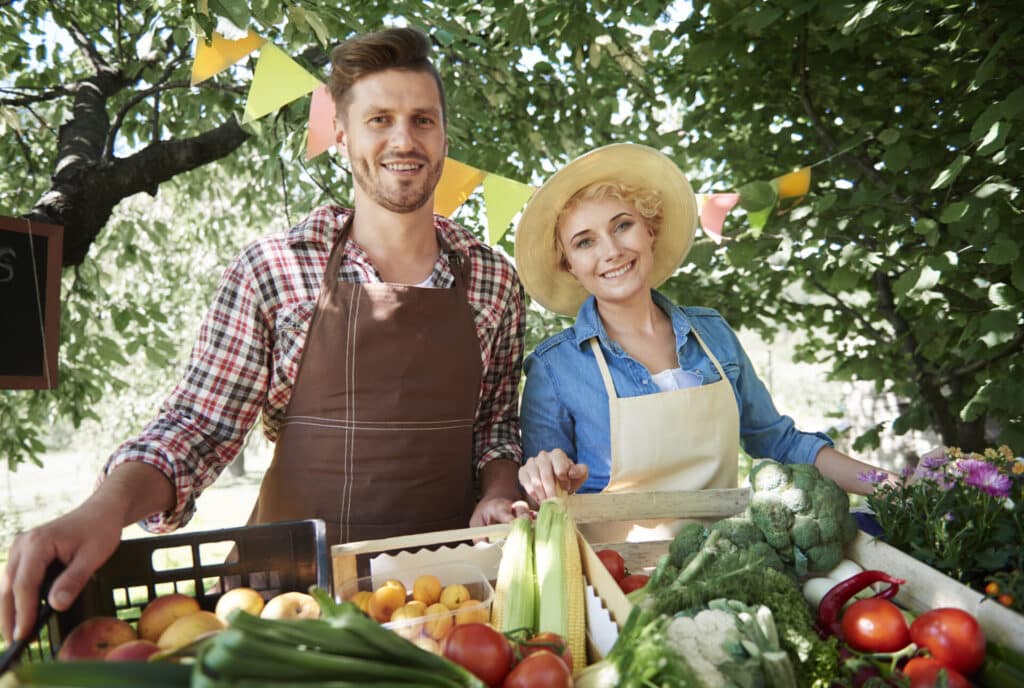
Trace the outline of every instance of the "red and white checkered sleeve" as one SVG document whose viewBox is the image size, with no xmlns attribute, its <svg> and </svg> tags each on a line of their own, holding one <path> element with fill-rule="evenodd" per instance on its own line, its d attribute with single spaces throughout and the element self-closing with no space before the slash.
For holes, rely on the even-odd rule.
<svg viewBox="0 0 1024 688">
<path fill-rule="evenodd" d="M 174 485 L 177 501 L 175 508 L 142 521 L 139 525 L 152 532 L 168 532 L 186 524 L 194 513 L 196 500 L 238 453 L 246 436 L 262 406 L 267 393 L 272 332 L 247 251 L 225 271 L 210 308 L 202 324 L 183 378 L 163 403 L 157 417 L 146 426 L 140 434 L 121 445 L 108 460 L 102 478 L 119 465 L 132 461 L 145 462 L 162 471 Z"/>
<path fill-rule="evenodd" d="M 496 290 L 495 298 L 501 305 L 501 318 L 495 330 L 482 382 L 481 400 L 474 428 L 474 445 L 475 467 L 478 472 L 489 462 L 498 459 L 506 459 L 521 463 L 522 454 L 519 411 L 519 390 L 524 352 L 525 314 L 523 290 L 514 269 L 506 261 L 501 261 L 501 267 L 490 286 Z"/>
</svg>

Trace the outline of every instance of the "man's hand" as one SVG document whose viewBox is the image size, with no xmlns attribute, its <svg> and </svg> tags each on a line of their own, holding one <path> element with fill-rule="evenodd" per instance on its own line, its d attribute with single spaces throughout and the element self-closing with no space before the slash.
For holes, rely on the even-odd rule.
<svg viewBox="0 0 1024 688">
<path fill-rule="evenodd" d="M 90 577 L 111 555 L 119 544 L 122 527 L 118 519 L 104 512 L 103 505 L 86 503 L 68 514 L 17 536 L 12 544 L 6 569 L 0 579 L 0 629 L 7 643 L 27 638 L 33 627 L 38 612 L 40 587 L 49 564 L 56 559 L 67 566 L 56 579 L 49 593 L 49 605 L 57 611 L 66 611 L 72 604 Z"/>
<path fill-rule="evenodd" d="M 503 497 L 485 497 L 478 503 L 470 520 L 470 527 L 476 527 L 500 523 L 507 523 L 518 517 L 530 515 L 529 505 L 523 500 L 513 500 Z"/>
<path fill-rule="evenodd" d="M 559 487 L 569 493 L 573 493 L 583 485 L 589 475 L 587 466 L 575 463 L 559 448 L 549 451 L 543 451 L 528 460 L 519 470 L 518 475 L 520 483 L 530 498 L 537 504 L 547 498 L 557 496 Z"/>
</svg>

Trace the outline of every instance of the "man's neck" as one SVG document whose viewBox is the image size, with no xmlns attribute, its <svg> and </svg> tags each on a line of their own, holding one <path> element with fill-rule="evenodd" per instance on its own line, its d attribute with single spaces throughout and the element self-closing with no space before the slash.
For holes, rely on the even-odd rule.
<svg viewBox="0 0 1024 688">
<path fill-rule="evenodd" d="M 350 237 L 366 254 L 384 281 L 417 285 L 429 276 L 440 250 L 434 227 L 431 201 L 412 213 L 393 213 L 372 202 L 361 202 L 357 194 Z"/>
</svg>

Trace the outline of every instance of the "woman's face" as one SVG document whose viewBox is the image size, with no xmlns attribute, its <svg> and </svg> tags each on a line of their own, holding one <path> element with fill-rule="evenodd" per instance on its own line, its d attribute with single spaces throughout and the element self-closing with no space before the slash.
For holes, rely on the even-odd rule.
<svg viewBox="0 0 1024 688">
<path fill-rule="evenodd" d="M 603 302 L 626 302 L 638 298 L 649 298 L 650 278 L 653 262 L 654 233 L 631 203 L 613 197 L 597 200 L 586 200 L 564 216 L 558 231 L 558 237 L 566 258 L 566 268 L 587 291 Z"/>
</svg>

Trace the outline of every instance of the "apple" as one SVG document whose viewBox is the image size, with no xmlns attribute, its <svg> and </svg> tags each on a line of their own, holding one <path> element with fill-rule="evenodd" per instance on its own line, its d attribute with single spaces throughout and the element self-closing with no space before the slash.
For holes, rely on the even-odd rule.
<svg viewBox="0 0 1024 688">
<path fill-rule="evenodd" d="M 137 639 L 119 645 L 106 654 L 105 661 L 147 661 L 150 656 L 160 651 L 160 647 L 155 643 L 151 641 L 141 639 Z"/>
<path fill-rule="evenodd" d="M 61 661 L 70 661 L 90 659 L 102 659 L 117 646 L 137 639 L 137 634 L 130 624 L 122 620 L 112 617 L 101 616 L 88 619 L 74 628 L 61 645 L 57 657 Z"/>
<path fill-rule="evenodd" d="M 160 636 L 157 643 L 160 649 L 166 651 L 174 651 L 192 642 L 203 635 L 224 629 L 224 625 L 213 612 L 205 611 L 197 611 L 189 615 L 178 618 L 169 625 Z"/>
<path fill-rule="evenodd" d="M 264 618 L 277 619 L 318 619 L 320 615 L 319 605 L 313 597 L 305 593 L 299 592 L 285 592 L 274 597 L 267 602 L 260 615 Z"/>
<path fill-rule="evenodd" d="M 138 623 L 138 634 L 140 638 L 157 643 L 161 635 L 175 620 L 199 611 L 201 606 L 194 598 L 180 593 L 170 593 L 155 598 L 149 602 L 143 610 Z"/>
<path fill-rule="evenodd" d="M 246 587 L 232 588 L 223 594 L 218 601 L 215 608 L 215 614 L 226 626 L 228 622 L 228 616 L 234 609 L 241 609 L 255 616 L 259 616 L 265 605 L 264 599 L 256 590 Z"/>
</svg>

